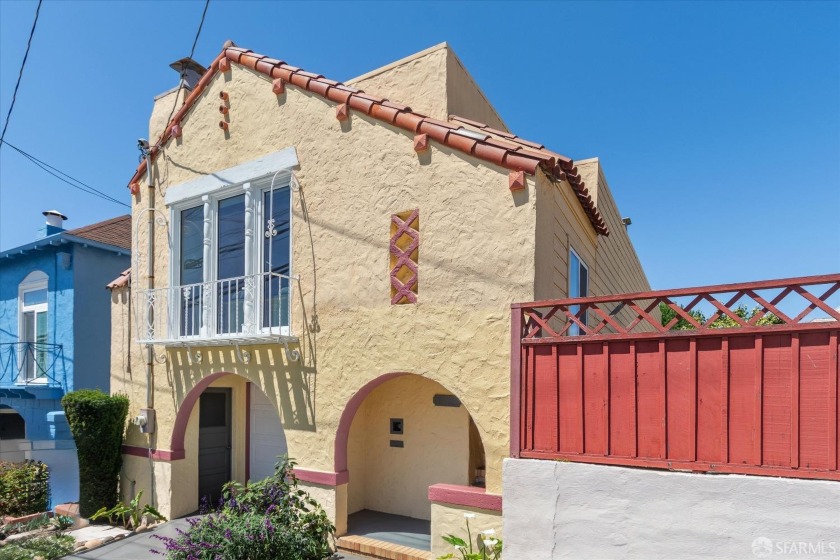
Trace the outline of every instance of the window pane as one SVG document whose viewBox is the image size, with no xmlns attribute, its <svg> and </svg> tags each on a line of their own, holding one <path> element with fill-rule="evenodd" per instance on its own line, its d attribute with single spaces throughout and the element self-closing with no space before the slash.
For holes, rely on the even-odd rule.
<svg viewBox="0 0 840 560">
<path fill-rule="evenodd" d="M 575 253 L 570 252 L 570 267 L 569 290 L 569 297 L 573 298 L 576 297 L 580 297 L 580 261 Z"/>
<path fill-rule="evenodd" d="M 26 306 L 41 304 L 47 303 L 47 288 L 40 289 L 27 291 L 23 293 L 23 305 Z"/>
<path fill-rule="evenodd" d="M 288 275 L 290 271 L 290 190 L 285 188 L 265 192 L 263 198 L 263 212 L 266 219 L 264 231 L 271 233 L 267 236 L 263 235 L 263 272 L 271 272 L 282 275 Z M 281 276 L 267 275 L 263 281 L 263 327 L 288 325 L 288 303 L 289 279 Z"/>
<path fill-rule="evenodd" d="M 217 295 L 217 328 L 219 333 L 233 333 L 242 331 L 244 316 L 244 282 L 241 278 L 245 272 L 244 246 L 245 238 L 245 206 L 245 194 L 218 201 L 217 277 L 219 281 Z"/>
<path fill-rule="evenodd" d="M 181 211 L 180 232 L 180 285 L 203 282 L 203 208 L 199 206 Z"/>
<path fill-rule="evenodd" d="M 244 247 L 245 233 L 244 214 L 244 194 L 218 201 L 218 266 L 217 279 L 232 278 L 244 275 Z"/>
<path fill-rule="evenodd" d="M 180 230 L 180 262 L 179 266 L 180 284 L 184 286 L 203 282 L 203 207 L 199 206 L 181 211 Z M 202 322 L 201 310 L 202 306 L 202 290 L 197 285 L 181 289 L 180 298 L 180 335 L 185 336 L 194 336 L 199 334 Z"/>
<path fill-rule="evenodd" d="M 35 373 L 35 364 L 33 344 L 36 339 L 36 327 L 35 312 L 24 312 L 22 319 L 22 331 L 20 341 L 28 344 L 22 344 L 20 349 L 21 357 L 21 376 L 25 379 L 30 379 L 34 377 Z"/>
</svg>

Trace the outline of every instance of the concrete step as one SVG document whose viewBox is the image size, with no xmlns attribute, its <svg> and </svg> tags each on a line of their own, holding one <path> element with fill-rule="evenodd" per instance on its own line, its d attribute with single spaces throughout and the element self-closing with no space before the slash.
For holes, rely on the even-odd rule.
<svg viewBox="0 0 840 560">
<path fill-rule="evenodd" d="M 346 535 L 338 538 L 336 544 L 339 551 L 343 551 L 381 560 L 432 560 L 435 558 L 430 551 L 421 550 L 388 542 L 378 540 L 367 537 L 350 535 Z"/>
</svg>

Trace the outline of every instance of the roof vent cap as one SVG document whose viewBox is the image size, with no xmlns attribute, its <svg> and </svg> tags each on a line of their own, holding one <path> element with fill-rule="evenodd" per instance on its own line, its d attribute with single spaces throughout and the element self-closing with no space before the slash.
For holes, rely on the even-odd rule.
<svg viewBox="0 0 840 560">
<path fill-rule="evenodd" d="M 202 76 L 207 71 L 207 69 L 191 58 L 186 57 L 169 64 L 171 68 L 178 72 L 181 77 L 181 83 L 192 91 Z"/>
</svg>

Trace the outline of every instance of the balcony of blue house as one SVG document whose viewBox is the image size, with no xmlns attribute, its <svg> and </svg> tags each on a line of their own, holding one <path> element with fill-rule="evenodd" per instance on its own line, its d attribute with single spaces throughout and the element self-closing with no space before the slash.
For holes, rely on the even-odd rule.
<svg viewBox="0 0 840 560">
<path fill-rule="evenodd" d="M 6 402 L 35 399 L 50 400 L 59 400 L 68 390 L 68 370 L 70 366 L 62 344 L 34 342 L 8 342 L 0 344 L 0 398 Z"/>
</svg>

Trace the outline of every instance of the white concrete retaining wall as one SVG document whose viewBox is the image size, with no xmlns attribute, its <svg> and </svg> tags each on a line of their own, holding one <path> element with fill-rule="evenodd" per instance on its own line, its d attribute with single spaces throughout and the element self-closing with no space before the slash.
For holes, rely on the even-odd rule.
<svg viewBox="0 0 840 560">
<path fill-rule="evenodd" d="M 505 559 L 661 559 L 840 558 L 840 482 L 735 475 L 682 473 L 612 466 L 524 459 L 505 459 L 503 479 Z"/>
</svg>

